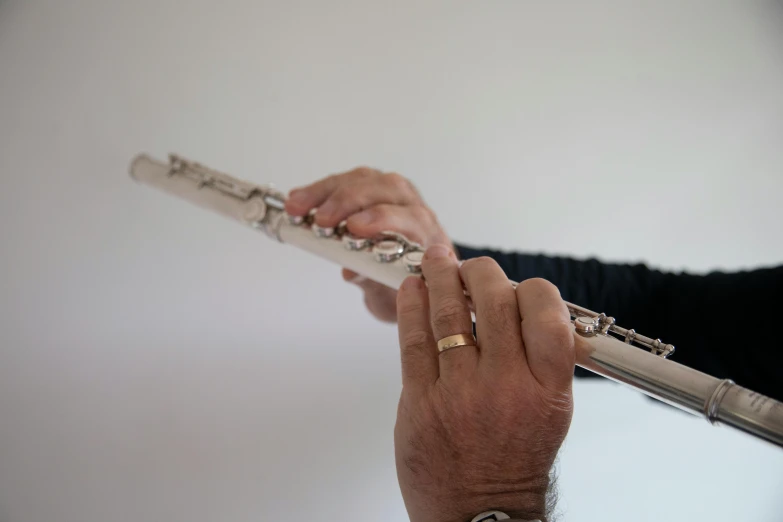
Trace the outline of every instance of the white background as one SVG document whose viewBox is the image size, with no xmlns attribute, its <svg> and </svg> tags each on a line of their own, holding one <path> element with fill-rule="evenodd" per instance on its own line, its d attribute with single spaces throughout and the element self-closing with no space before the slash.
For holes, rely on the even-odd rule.
<svg viewBox="0 0 783 522">
<path fill-rule="evenodd" d="M 738 269 L 777 264 L 783 259 L 780 225 L 783 215 L 783 3 L 769 1 L 529 2 L 167 1 L 0 1 L 0 240 L 0 522 L 34 522 L 336 520 L 404 521 L 394 470 L 392 434 L 399 383 L 396 330 L 371 320 L 356 289 L 340 281 L 339 268 L 130 181 L 127 163 L 140 150 L 162 157 L 171 150 L 250 180 L 290 188 L 363 163 L 401 172 L 415 181 L 454 238 L 471 244 L 622 261 L 642 261 L 670 270 Z M 783 516 L 783 451 L 657 405 L 618 385 L 577 382 L 575 418 L 560 461 L 561 512 L 565 521 L 779 521 Z M 775 328 L 776 310 L 756 324 L 737 307 L 716 313 L 715 321 L 744 320 L 753 328 Z"/>
</svg>

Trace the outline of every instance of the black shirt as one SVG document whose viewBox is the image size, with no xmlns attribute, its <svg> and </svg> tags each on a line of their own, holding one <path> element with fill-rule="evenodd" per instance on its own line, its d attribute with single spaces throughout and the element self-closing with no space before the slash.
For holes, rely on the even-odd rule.
<svg viewBox="0 0 783 522">
<path fill-rule="evenodd" d="M 610 264 L 593 259 L 585 260 L 529 254 L 510 253 L 455 244 L 462 259 L 484 256 L 492 257 L 512 280 L 519 281 L 535 277 L 547 279 L 558 287 L 564 300 L 615 318 L 618 325 L 674 345 L 677 349 L 670 359 L 718 378 L 730 378 L 740 385 L 779 400 L 783 400 L 783 311 L 777 302 L 783 293 L 783 266 L 731 273 L 713 272 L 703 275 L 683 273 L 668 273 L 651 269 L 642 264 Z M 578 377 L 596 376 L 577 367 Z"/>
</svg>

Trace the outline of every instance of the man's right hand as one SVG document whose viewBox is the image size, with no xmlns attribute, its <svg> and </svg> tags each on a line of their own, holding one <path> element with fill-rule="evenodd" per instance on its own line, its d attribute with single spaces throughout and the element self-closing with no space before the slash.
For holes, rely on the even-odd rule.
<svg viewBox="0 0 783 522">
<path fill-rule="evenodd" d="M 361 167 L 345 173 L 330 176 L 307 186 L 292 190 L 286 203 L 285 211 L 294 216 L 305 216 L 312 208 L 318 208 L 314 218 L 317 225 L 325 227 L 335 227 L 345 219 L 348 230 L 353 236 L 367 238 L 375 236 L 384 231 L 392 231 L 402 234 L 412 241 L 422 244 L 425 248 L 433 244 L 453 245 L 431 209 L 426 204 L 410 181 L 396 173 L 385 173 L 371 168 Z M 365 303 L 369 311 L 378 319 L 387 322 L 397 322 L 396 299 L 398 291 L 363 277 L 347 269 L 343 269 L 343 279 L 357 285 L 363 290 Z"/>
<path fill-rule="evenodd" d="M 467 522 L 477 514 L 497 509 L 521 520 L 546 520 L 550 486 L 550 471 L 570 425 L 573 410 L 572 382 L 575 360 L 575 342 L 568 309 L 555 286 L 541 279 L 527 279 L 514 289 L 501 268 L 492 258 L 473 258 L 460 265 L 446 246 L 434 245 L 427 250 L 421 268 L 427 284 L 417 277 L 409 277 L 402 285 L 398 295 L 399 324 L 403 385 L 395 428 L 395 451 L 399 484 L 411 522 Z M 461 333 L 460 345 L 440 351 L 439 341 Z M 463 289 L 469 290 L 475 310 L 477 338 L 473 343 L 471 309 Z"/>
</svg>

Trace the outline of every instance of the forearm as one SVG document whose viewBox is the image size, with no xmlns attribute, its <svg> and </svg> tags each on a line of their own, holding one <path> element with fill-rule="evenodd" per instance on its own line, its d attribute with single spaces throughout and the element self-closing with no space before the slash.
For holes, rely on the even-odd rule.
<svg viewBox="0 0 783 522">
<path fill-rule="evenodd" d="M 779 343 L 775 329 L 750 326 L 750 317 L 754 323 L 776 318 L 776 298 L 783 290 L 783 267 L 769 268 L 731 273 L 715 272 L 702 275 L 662 272 L 640 264 L 631 265 L 604 263 L 594 259 L 584 260 L 530 254 L 510 253 L 488 249 L 477 249 L 456 244 L 461 257 L 467 258 L 485 255 L 494 258 L 510 278 L 520 281 L 533 277 L 542 277 L 557 285 L 564 300 L 615 317 L 618 324 L 652 337 L 658 337 L 679 347 L 673 358 L 678 362 L 720 378 L 732 378 L 740 384 L 777 399 L 783 398 L 783 384 L 774 372 L 783 362 L 783 351 L 774 349 Z"/>
<path fill-rule="evenodd" d="M 538 277 L 548 280 L 557 286 L 564 300 L 598 311 L 610 313 L 615 316 L 622 311 L 627 319 L 632 320 L 648 311 L 649 298 L 663 275 L 641 264 L 631 265 L 605 263 L 595 259 L 580 260 L 566 257 L 537 254 L 520 253 L 470 247 L 460 244 L 455 244 L 460 256 L 465 259 L 481 256 L 487 256 L 495 259 L 510 279 L 518 281 Z"/>
</svg>

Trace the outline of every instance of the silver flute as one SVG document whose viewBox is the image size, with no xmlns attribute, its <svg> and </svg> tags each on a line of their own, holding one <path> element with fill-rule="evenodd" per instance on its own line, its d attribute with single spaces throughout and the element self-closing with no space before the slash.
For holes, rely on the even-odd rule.
<svg viewBox="0 0 783 522">
<path fill-rule="evenodd" d="M 313 211 L 307 216 L 291 216 L 284 211 L 285 195 L 270 186 L 258 185 L 238 179 L 175 155 L 170 155 L 167 162 L 158 161 L 143 153 L 133 159 L 129 173 L 134 179 L 259 230 L 282 243 L 289 243 L 396 290 L 410 274 L 420 274 L 424 248 L 393 231 L 371 238 L 354 237 L 346 230 L 344 222 L 333 228 L 319 227 L 313 221 Z M 674 346 L 618 326 L 613 318 L 566 302 L 571 315 L 575 341 L 577 365 L 604 377 L 629 386 L 663 402 L 695 415 L 702 416 L 714 425 L 727 425 L 783 448 L 783 403 L 740 386 L 729 379 L 719 379 L 667 359 L 674 351 Z"/>
</svg>

